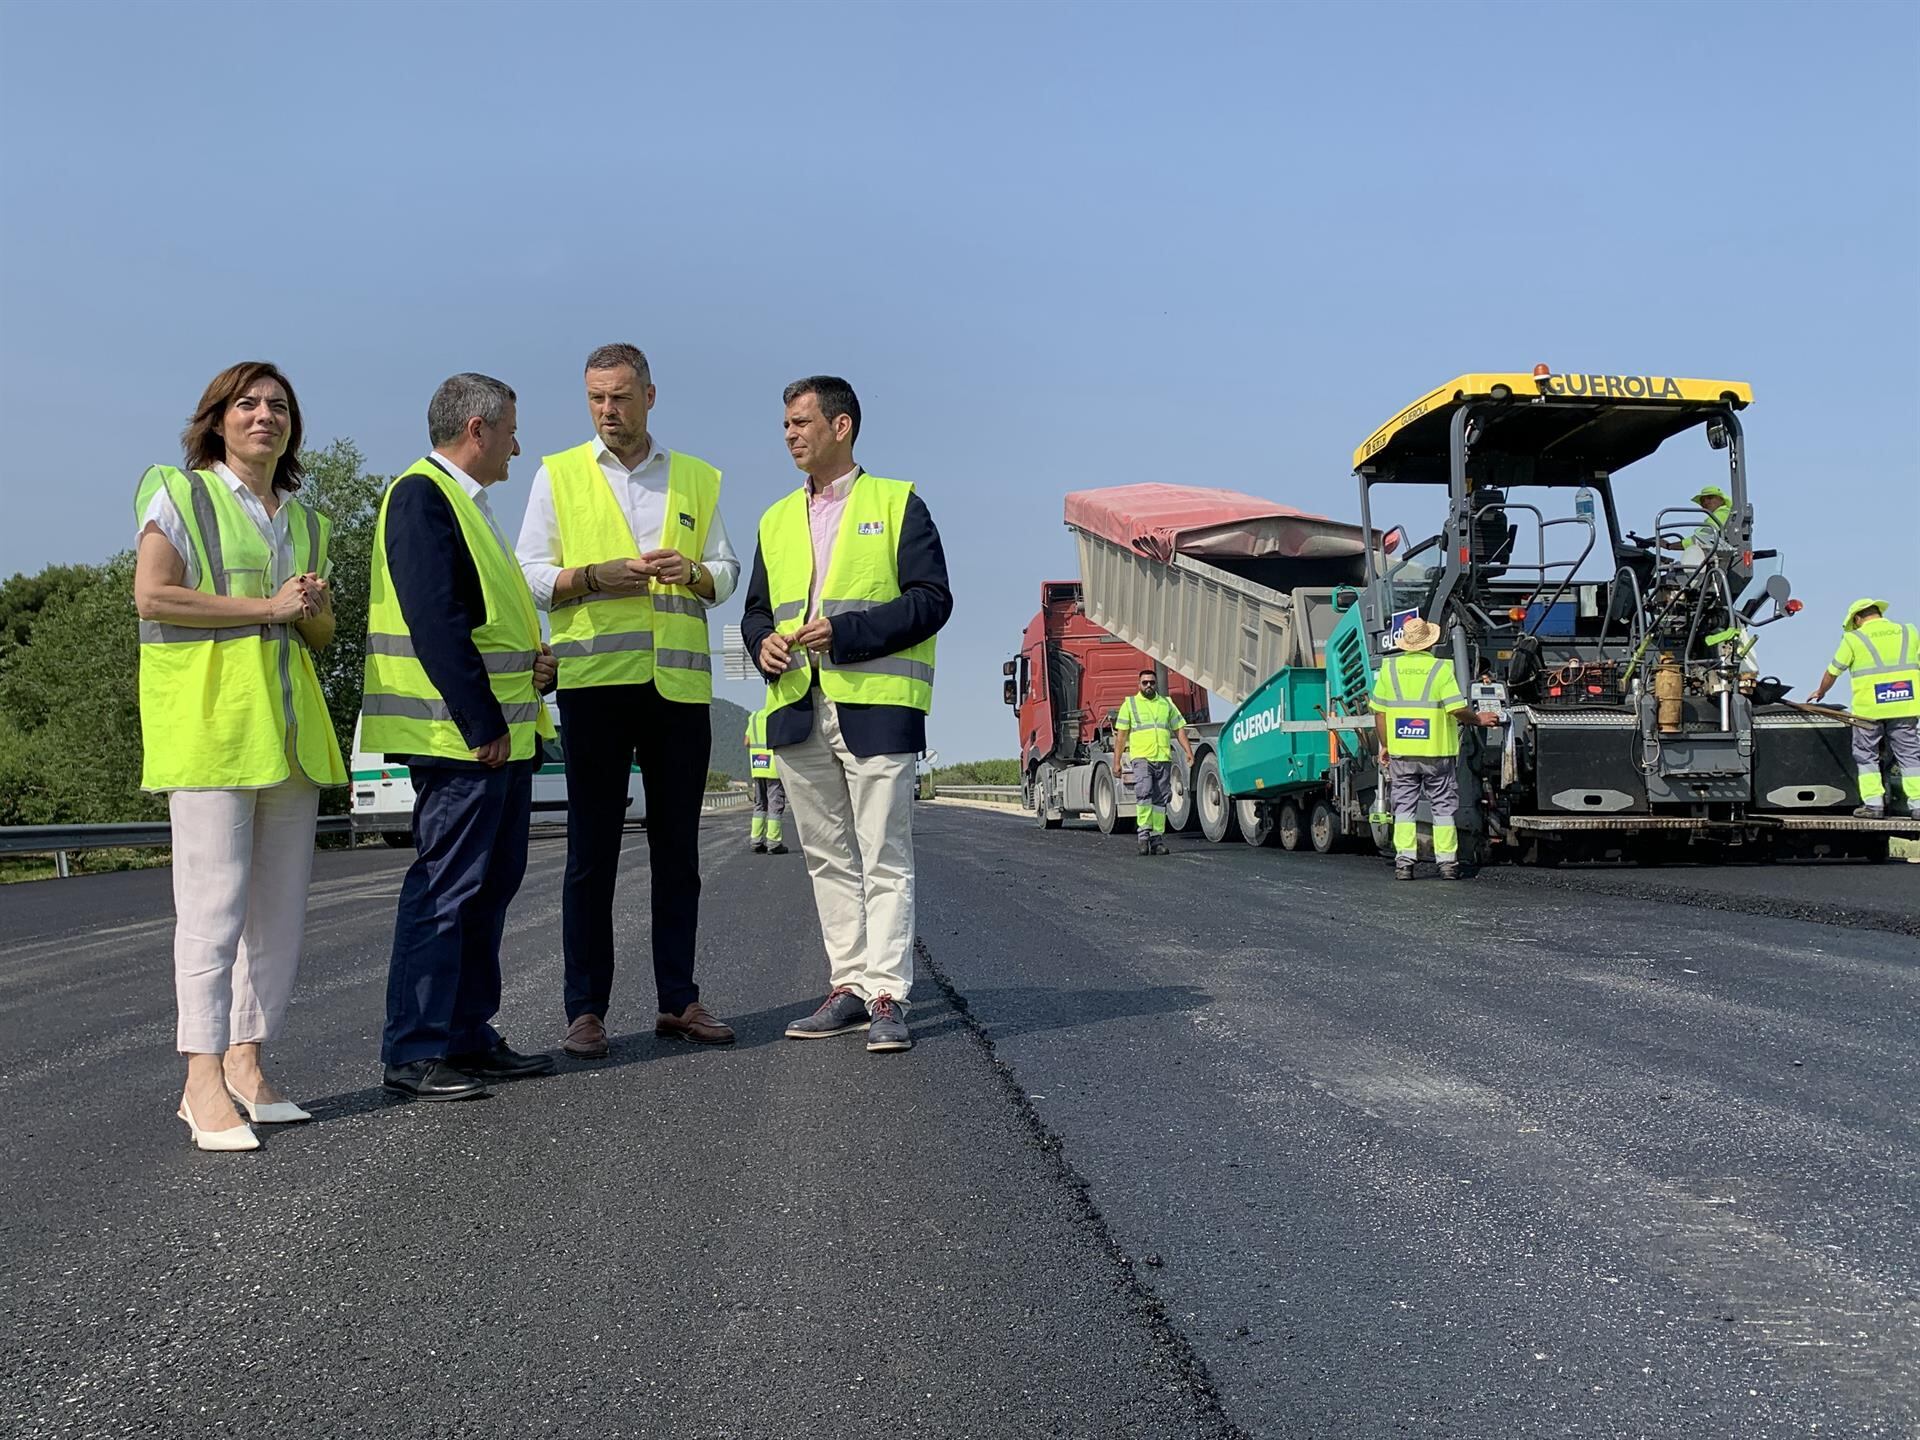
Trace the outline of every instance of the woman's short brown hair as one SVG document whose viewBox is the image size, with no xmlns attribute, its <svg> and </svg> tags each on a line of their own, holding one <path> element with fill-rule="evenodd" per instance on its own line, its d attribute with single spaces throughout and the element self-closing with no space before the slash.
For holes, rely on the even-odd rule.
<svg viewBox="0 0 1920 1440">
<path fill-rule="evenodd" d="M 303 473 L 300 458 L 303 430 L 299 404 L 292 385 L 275 364 L 263 361 L 244 361 L 228 367 L 210 380 L 181 437 L 185 463 L 188 469 L 205 469 L 226 458 L 222 424 L 226 408 L 262 379 L 274 380 L 286 392 L 290 420 L 287 449 L 277 464 L 273 480 L 274 487 L 291 492 L 300 488 Z"/>
</svg>

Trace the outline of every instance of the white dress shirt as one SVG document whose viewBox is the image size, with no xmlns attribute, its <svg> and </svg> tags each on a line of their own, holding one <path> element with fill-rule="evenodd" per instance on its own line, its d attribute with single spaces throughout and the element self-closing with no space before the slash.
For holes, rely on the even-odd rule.
<svg viewBox="0 0 1920 1440">
<path fill-rule="evenodd" d="M 443 454 L 436 450 L 430 453 L 430 459 L 443 467 L 448 473 L 472 499 L 484 517 L 501 548 L 509 558 L 513 558 L 513 551 L 492 512 L 483 486 Z"/>
<path fill-rule="evenodd" d="M 593 442 L 596 460 L 627 520 L 635 540 L 635 555 L 661 548 L 667 515 L 668 479 L 671 451 L 652 439 L 648 455 L 635 467 L 628 470 L 597 436 Z M 544 463 L 534 477 L 516 547 L 518 559 L 540 609 L 551 610 L 554 588 L 563 569 L 619 557 L 605 555 L 563 556 L 550 476 Z M 720 511 L 715 507 L 701 560 L 713 578 L 714 597 L 704 602 L 709 609 L 725 601 L 737 586 L 740 564 L 730 542 Z"/>
<path fill-rule="evenodd" d="M 210 468 L 231 487 L 242 507 L 267 544 L 271 557 L 266 595 L 273 595 L 293 574 L 293 552 L 284 492 L 280 497 L 282 502 L 270 518 L 260 497 L 223 461 L 218 461 Z M 183 559 L 185 572 L 182 584 L 192 590 L 200 584 L 200 563 L 185 522 L 169 490 L 163 486 L 156 490 L 138 524 L 135 540 L 151 521 Z"/>
</svg>

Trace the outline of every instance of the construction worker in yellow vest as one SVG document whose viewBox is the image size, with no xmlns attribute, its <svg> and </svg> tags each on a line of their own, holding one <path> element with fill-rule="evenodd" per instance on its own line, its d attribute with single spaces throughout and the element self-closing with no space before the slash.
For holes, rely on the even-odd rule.
<svg viewBox="0 0 1920 1440">
<path fill-rule="evenodd" d="M 645 787 L 652 969 L 657 999 L 655 1034 L 703 1045 L 730 1045 L 735 1032 L 705 1007 L 694 976 L 699 914 L 699 829 L 711 748 L 711 664 L 707 611 L 730 597 L 740 570 L 718 508 L 721 473 L 702 459 L 661 445 L 649 430 L 657 395 L 646 354 L 631 344 L 601 345 L 586 358 L 583 380 L 595 438 L 545 458 L 535 476 L 516 549 L 535 602 L 550 613 L 568 792 L 568 848 L 562 902 L 566 1051 L 580 1058 L 603 1058 L 610 1052 L 606 1028 L 616 966 L 614 907 L 631 771 L 637 764 Z"/>
<path fill-rule="evenodd" d="M 1164 838 L 1171 793 L 1172 743 L 1176 738 L 1184 753 L 1190 774 L 1193 767 L 1193 751 L 1185 730 L 1188 722 L 1171 700 L 1159 694 L 1156 671 L 1144 666 L 1138 673 L 1139 691 L 1120 705 L 1115 714 L 1115 776 L 1129 773 L 1136 804 L 1135 824 L 1139 854 L 1169 854 Z"/>
<path fill-rule="evenodd" d="M 1732 500 L 1719 485 L 1703 483 L 1692 496 L 1693 503 L 1706 513 L 1706 519 L 1684 539 L 1669 534 L 1660 541 L 1664 548 L 1681 550 L 1679 563 L 1689 569 L 1697 567 L 1705 558 L 1725 547 L 1724 531 L 1732 515 Z"/>
<path fill-rule="evenodd" d="M 1435 856 L 1442 879 L 1460 879 L 1458 817 L 1460 798 L 1457 769 L 1461 745 L 1460 724 L 1499 724 L 1498 716 L 1472 712 L 1450 662 L 1429 653 L 1442 635 L 1439 626 L 1416 616 L 1401 627 L 1395 653 L 1385 656 L 1370 691 L 1381 767 L 1387 778 L 1390 795 L 1396 880 L 1412 880 L 1416 866 L 1418 810 L 1423 800 L 1429 807 Z"/>
<path fill-rule="evenodd" d="M 1920 816 L 1920 626 L 1898 623 L 1886 617 L 1886 600 L 1859 599 L 1848 609 L 1840 645 L 1810 698 L 1818 704 L 1843 671 L 1852 673 L 1852 714 L 1869 724 L 1852 727 L 1852 744 L 1861 804 L 1853 813 L 1860 818 L 1882 818 L 1887 814 L 1885 780 L 1881 770 L 1880 748 L 1883 741 L 1899 765 L 1901 786 L 1909 816 Z"/>
<path fill-rule="evenodd" d="M 744 739 L 748 749 L 750 780 L 753 807 L 750 836 L 752 853 L 788 854 L 783 837 L 783 818 L 786 808 L 785 788 L 781 781 L 778 760 L 766 741 L 766 711 L 764 707 L 749 715 Z"/>
</svg>

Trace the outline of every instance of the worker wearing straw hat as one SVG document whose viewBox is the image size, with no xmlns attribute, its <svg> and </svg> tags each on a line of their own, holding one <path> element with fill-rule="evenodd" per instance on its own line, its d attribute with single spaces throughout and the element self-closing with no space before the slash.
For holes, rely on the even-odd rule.
<svg viewBox="0 0 1920 1440">
<path fill-rule="evenodd" d="M 1498 724 L 1498 716 L 1473 713 L 1455 675 L 1452 664 L 1430 653 L 1442 634 L 1439 626 L 1416 616 L 1400 629 L 1395 653 L 1385 656 L 1370 691 L 1380 760 L 1390 788 L 1396 880 L 1412 879 L 1417 858 L 1417 813 L 1424 800 L 1431 814 L 1434 853 L 1442 879 L 1459 879 L 1459 786 L 1457 768 L 1461 745 L 1460 724 Z"/>
</svg>

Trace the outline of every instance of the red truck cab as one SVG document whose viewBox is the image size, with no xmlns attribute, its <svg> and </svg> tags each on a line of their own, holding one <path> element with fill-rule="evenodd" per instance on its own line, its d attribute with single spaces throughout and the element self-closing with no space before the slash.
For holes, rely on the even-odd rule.
<svg viewBox="0 0 1920 1440">
<path fill-rule="evenodd" d="M 1043 581 L 1040 609 L 1026 627 L 1017 659 L 1007 662 L 1003 699 L 1016 708 L 1023 783 L 1031 795 L 1043 766 L 1055 777 L 1095 761 L 1109 762 L 1114 710 L 1137 690 L 1139 671 L 1155 667 L 1150 657 L 1098 627 L 1083 612 L 1079 580 Z M 1189 720 L 1204 721 L 1207 716 L 1207 692 L 1176 673 L 1165 675 L 1165 692 Z M 1066 813 L 1079 813 L 1080 806 L 1069 802 Z M 1041 793 L 1055 793 L 1054 785 L 1042 785 Z M 1084 783 L 1071 788 L 1084 794 Z"/>
</svg>

